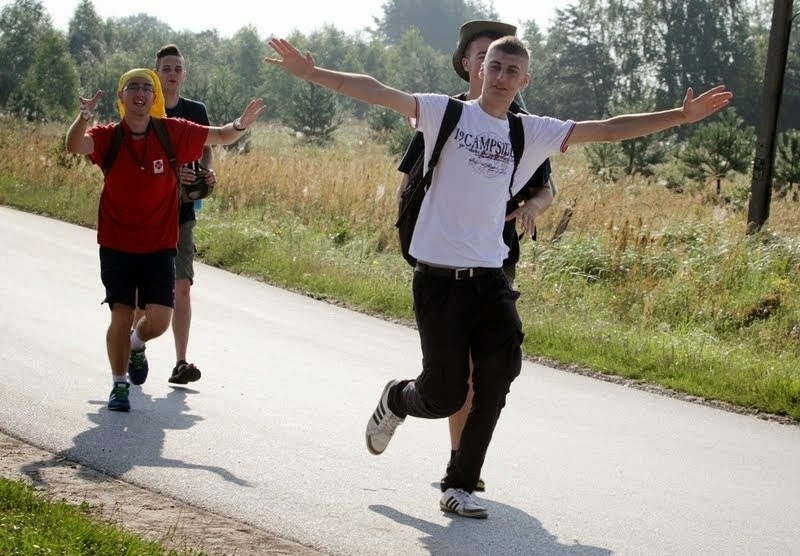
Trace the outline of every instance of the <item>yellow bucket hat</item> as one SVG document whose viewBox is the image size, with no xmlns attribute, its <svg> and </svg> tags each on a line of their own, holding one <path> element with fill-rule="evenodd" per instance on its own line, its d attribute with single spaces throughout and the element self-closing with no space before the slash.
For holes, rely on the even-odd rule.
<svg viewBox="0 0 800 556">
<path fill-rule="evenodd" d="M 127 82 L 136 77 L 144 78 L 150 81 L 154 89 L 154 101 L 150 110 L 151 117 L 166 118 L 165 101 L 160 81 L 154 71 L 144 68 L 135 68 L 123 74 L 120 78 L 117 90 L 117 94 L 123 89 Z M 125 109 L 123 104 L 117 95 L 117 104 L 120 117 L 124 119 Z"/>
</svg>

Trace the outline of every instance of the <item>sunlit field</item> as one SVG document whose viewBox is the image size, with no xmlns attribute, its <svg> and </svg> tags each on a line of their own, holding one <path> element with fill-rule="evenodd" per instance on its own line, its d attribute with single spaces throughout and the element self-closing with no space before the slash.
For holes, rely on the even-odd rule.
<svg viewBox="0 0 800 556">
<path fill-rule="evenodd" d="M 631 177 L 609 183 L 589 171 L 580 147 L 554 159 L 554 175 L 560 191 L 555 204 L 539 221 L 539 241 L 524 240 L 517 278 L 527 355 L 664 386 L 684 394 L 728 402 L 750 410 L 800 418 L 800 293 L 798 289 L 800 262 L 799 204 L 791 198 L 773 198 L 768 226 L 755 235 L 745 235 L 749 176 L 743 174 L 722 182 L 722 195 L 717 198 L 715 184 L 687 184 L 678 191 L 663 185 L 679 171 L 675 163 L 664 165 L 653 178 Z M 399 254 L 394 224 L 396 213 L 397 160 L 358 123 L 347 123 L 338 130 L 332 146 L 310 146 L 285 128 L 265 123 L 255 127 L 240 146 L 215 150 L 219 184 L 199 215 L 197 231 L 199 256 L 207 263 L 386 318 L 412 323 L 410 289 L 411 269 Z M 93 227 L 102 180 L 100 170 L 81 158 L 66 154 L 63 145 L 66 125 L 35 126 L 4 118 L 0 123 L 0 203 Z M 554 238 L 566 211 L 572 211 L 564 233 Z"/>
</svg>

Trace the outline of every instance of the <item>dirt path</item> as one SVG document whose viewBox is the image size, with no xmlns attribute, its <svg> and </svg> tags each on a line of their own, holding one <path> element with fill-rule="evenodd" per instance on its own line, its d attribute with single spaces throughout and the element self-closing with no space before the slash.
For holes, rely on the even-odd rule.
<svg viewBox="0 0 800 556">
<path fill-rule="evenodd" d="M 105 475 L 32 446 L 0 432 L 0 476 L 14 480 L 25 480 L 46 496 L 75 505 L 85 502 L 97 508 L 101 516 L 148 540 L 160 541 L 167 549 L 194 549 L 203 551 L 210 556 L 225 555 L 278 555 L 321 556 L 322 552 L 276 536 L 248 525 L 189 505 Z"/>
</svg>

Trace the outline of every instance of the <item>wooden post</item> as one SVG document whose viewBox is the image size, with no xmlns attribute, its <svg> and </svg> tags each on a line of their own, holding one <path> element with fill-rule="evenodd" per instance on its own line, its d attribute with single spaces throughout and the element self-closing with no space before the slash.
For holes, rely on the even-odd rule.
<svg viewBox="0 0 800 556">
<path fill-rule="evenodd" d="M 760 230 L 769 216 L 778 117 L 780 108 L 792 20 L 793 0 L 775 0 L 760 107 L 760 113 L 757 129 L 756 145 L 748 213 L 747 234 Z"/>
</svg>

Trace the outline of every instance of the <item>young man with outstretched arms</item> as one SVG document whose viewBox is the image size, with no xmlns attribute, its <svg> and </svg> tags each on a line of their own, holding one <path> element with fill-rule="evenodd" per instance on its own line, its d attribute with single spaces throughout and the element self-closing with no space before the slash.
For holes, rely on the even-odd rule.
<svg viewBox="0 0 800 556">
<path fill-rule="evenodd" d="M 382 454 L 396 430 L 406 417 L 445 418 L 463 406 L 468 389 L 470 355 L 473 361 L 474 400 L 462 434 L 460 446 L 441 484 L 440 508 L 472 518 L 487 518 L 488 510 L 473 496 L 493 433 L 511 385 L 521 369 L 522 326 L 516 309 L 516 296 L 503 273 L 501 265 L 509 250 L 502 238 L 507 203 L 550 155 L 565 151 L 571 145 L 603 141 L 618 141 L 654 133 L 706 118 L 727 105 L 733 96 L 720 85 L 696 97 L 689 88 L 681 107 L 663 111 L 619 116 L 603 120 L 577 122 L 530 115 L 512 116 L 521 118 L 526 146 L 512 182 L 514 159 L 509 137 L 508 109 L 518 91 L 529 84 L 529 53 L 518 38 L 506 36 L 490 44 L 480 71 L 484 82 L 479 98 L 465 103 L 459 123 L 444 147 L 429 190 L 423 201 L 409 251 L 419 261 L 412 281 L 414 307 L 423 356 L 421 373 L 414 379 L 388 381 L 366 426 L 366 446 L 372 454 Z M 265 60 L 300 78 L 364 102 L 387 107 L 408 118 L 427 137 L 436 137 L 449 97 L 437 94 L 411 94 L 389 87 L 369 75 L 341 72 L 317 67 L 310 53 L 302 54 L 288 41 L 275 38 L 268 42 L 278 57 Z M 428 140 L 425 147 L 426 165 L 434 145 Z"/>
</svg>

